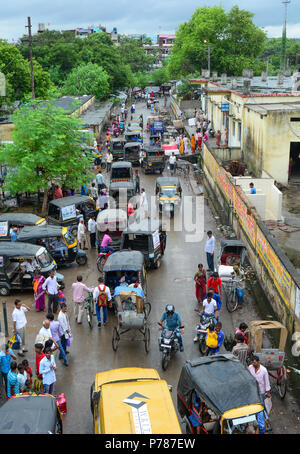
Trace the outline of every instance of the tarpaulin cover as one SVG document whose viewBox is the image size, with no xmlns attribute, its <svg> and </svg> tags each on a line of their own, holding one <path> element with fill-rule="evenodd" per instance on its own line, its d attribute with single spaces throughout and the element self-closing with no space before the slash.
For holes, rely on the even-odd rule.
<svg viewBox="0 0 300 454">
<path fill-rule="evenodd" d="M 244 365 L 235 357 L 231 354 L 209 356 L 186 362 L 183 366 L 177 388 L 177 393 L 190 409 L 192 392 L 195 390 L 199 396 L 217 415 L 221 415 L 225 412 L 232 409 L 253 404 L 261 404 L 261 400 L 258 385 L 255 379 Z M 186 413 L 186 408 L 178 396 L 178 410 L 183 418 Z"/>
</svg>

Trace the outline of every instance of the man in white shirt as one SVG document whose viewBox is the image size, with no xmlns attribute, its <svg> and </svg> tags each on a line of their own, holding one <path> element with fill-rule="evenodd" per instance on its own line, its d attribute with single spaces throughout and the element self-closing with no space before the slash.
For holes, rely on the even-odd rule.
<svg viewBox="0 0 300 454">
<path fill-rule="evenodd" d="M 55 345 L 55 347 L 59 348 L 59 347 L 56 341 L 53 339 L 50 327 L 50 321 L 51 320 L 47 319 L 43 321 L 43 325 L 36 337 L 35 342 L 35 344 L 39 343 L 43 345 L 44 346 L 46 341 L 49 340 L 51 340 Z M 56 349 L 54 348 L 52 347 L 52 349 Z"/>
<path fill-rule="evenodd" d="M 214 315 L 216 319 L 218 317 L 218 313 L 217 304 L 215 300 L 210 296 L 206 296 L 208 297 L 203 301 L 203 305 L 202 312 L 203 314 L 209 316 Z"/>
<path fill-rule="evenodd" d="M 215 238 L 212 233 L 212 231 L 208 231 L 207 234 L 208 238 L 206 242 L 205 249 L 207 260 L 208 267 L 212 273 L 213 271 L 214 273 L 214 256 L 215 242 Z"/>
<path fill-rule="evenodd" d="M 85 247 L 86 241 L 86 227 L 84 223 L 84 219 L 82 217 L 79 221 L 77 233 L 77 238 L 80 249 L 86 250 L 87 248 Z"/>
<path fill-rule="evenodd" d="M 111 168 L 111 165 L 113 161 L 113 156 L 110 150 L 109 150 L 106 156 L 106 168 L 107 172 L 110 172 Z"/>
<path fill-rule="evenodd" d="M 13 329 L 13 333 L 19 335 L 21 339 L 21 343 L 20 348 L 18 354 L 20 356 L 24 356 L 24 353 L 28 351 L 25 347 L 25 330 L 27 322 L 25 314 L 25 312 L 30 311 L 31 309 L 20 301 L 21 300 L 16 299 L 15 302 L 15 308 L 13 312 L 12 311 Z"/>
<path fill-rule="evenodd" d="M 175 170 L 176 157 L 173 151 L 172 154 L 169 159 L 169 164 L 171 175 L 173 175 Z"/>
<path fill-rule="evenodd" d="M 91 216 L 91 217 L 88 222 L 88 229 L 90 237 L 90 244 L 91 248 L 95 248 L 96 246 L 96 220 L 95 216 Z"/>
<path fill-rule="evenodd" d="M 62 303 L 61 305 L 61 309 L 58 315 L 58 321 L 60 324 L 64 332 L 64 334 L 61 338 L 61 342 L 64 349 L 67 354 L 66 348 L 67 350 L 67 340 L 70 336 L 71 334 L 71 330 L 69 320 L 69 318 L 67 314 L 67 307 L 66 303 Z"/>
<path fill-rule="evenodd" d="M 144 188 L 141 189 L 140 202 L 140 210 L 141 216 L 140 214 L 140 219 L 144 219 L 148 217 L 148 203 L 146 194 Z"/>
<path fill-rule="evenodd" d="M 98 279 L 99 285 L 94 289 L 93 296 L 94 302 L 96 306 L 96 313 L 98 322 L 98 326 L 100 329 L 101 325 L 101 317 L 100 310 L 102 306 L 103 314 L 103 325 L 105 326 L 107 322 L 107 306 L 109 302 L 110 304 L 111 298 L 110 288 L 104 285 L 104 281 L 102 277 L 98 277 L 100 278 Z"/>
<path fill-rule="evenodd" d="M 56 313 L 58 308 L 58 284 L 56 278 L 54 274 L 54 271 L 51 271 L 49 276 L 45 281 L 42 286 L 43 290 L 45 290 L 48 296 L 48 312 L 52 314 L 52 304 L 53 306 L 53 313 Z"/>
</svg>

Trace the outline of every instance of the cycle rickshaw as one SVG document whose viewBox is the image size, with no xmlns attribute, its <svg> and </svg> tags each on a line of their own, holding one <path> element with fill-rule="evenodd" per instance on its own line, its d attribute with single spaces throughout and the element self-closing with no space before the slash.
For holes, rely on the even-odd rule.
<svg viewBox="0 0 300 454">
<path fill-rule="evenodd" d="M 275 321 L 260 321 L 251 321 L 249 325 L 249 343 L 251 354 L 259 357 L 260 363 L 267 368 L 270 377 L 276 380 L 276 387 L 282 400 L 285 396 L 287 387 L 287 376 L 286 367 L 284 366 L 285 352 L 285 348 L 287 337 L 287 328 L 279 322 Z M 280 330 L 279 348 L 263 348 L 263 335 L 265 330 Z"/>
<path fill-rule="evenodd" d="M 144 301 L 145 298 L 144 293 L 140 288 L 130 287 L 125 285 L 116 287 L 113 299 L 113 305 L 114 311 L 117 316 L 117 326 L 114 326 L 112 340 L 112 347 L 114 351 L 117 351 L 119 342 L 122 335 L 134 329 L 135 332 L 131 340 L 139 340 L 138 334 L 141 334 L 145 345 L 145 350 L 148 354 L 150 347 L 150 330 L 147 322 L 151 309 L 150 303 Z"/>
</svg>

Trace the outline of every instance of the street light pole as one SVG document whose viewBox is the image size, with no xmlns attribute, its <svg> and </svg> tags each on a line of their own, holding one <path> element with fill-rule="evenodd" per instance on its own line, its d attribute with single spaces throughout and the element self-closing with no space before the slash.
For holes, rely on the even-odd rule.
<svg viewBox="0 0 300 454">
<path fill-rule="evenodd" d="M 208 66 L 209 78 L 210 76 L 210 54 L 211 46 L 209 45 L 208 44 L 207 40 L 204 40 L 204 44 L 208 45 L 207 46 L 208 56 Z"/>
</svg>

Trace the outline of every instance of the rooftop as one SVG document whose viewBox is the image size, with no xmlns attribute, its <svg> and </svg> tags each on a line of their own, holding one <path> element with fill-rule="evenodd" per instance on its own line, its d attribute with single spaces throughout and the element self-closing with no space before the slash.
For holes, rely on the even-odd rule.
<svg viewBox="0 0 300 454">
<path fill-rule="evenodd" d="M 245 107 L 251 110 L 260 114 L 261 115 L 267 115 L 269 111 L 270 112 L 287 112 L 285 113 L 294 112 L 299 112 L 300 114 L 300 102 L 290 102 L 286 103 L 282 103 L 259 104 L 253 104 L 249 103 L 245 104 Z"/>
<path fill-rule="evenodd" d="M 93 98 L 93 95 L 84 95 L 80 96 L 63 96 L 57 100 L 52 103 L 62 108 L 68 112 L 72 113 L 80 107 L 87 103 L 89 100 Z"/>
<path fill-rule="evenodd" d="M 109 108 L 111 107 L 112 103 L 110 102 L 104 102 L 102 103 L 96 103 L 94 104 L 87 110 L 81 115 L 81 119 L 82 119 L 85 125 L 96 125 L 101 124 L 105 117 Z"/>
</svg>

